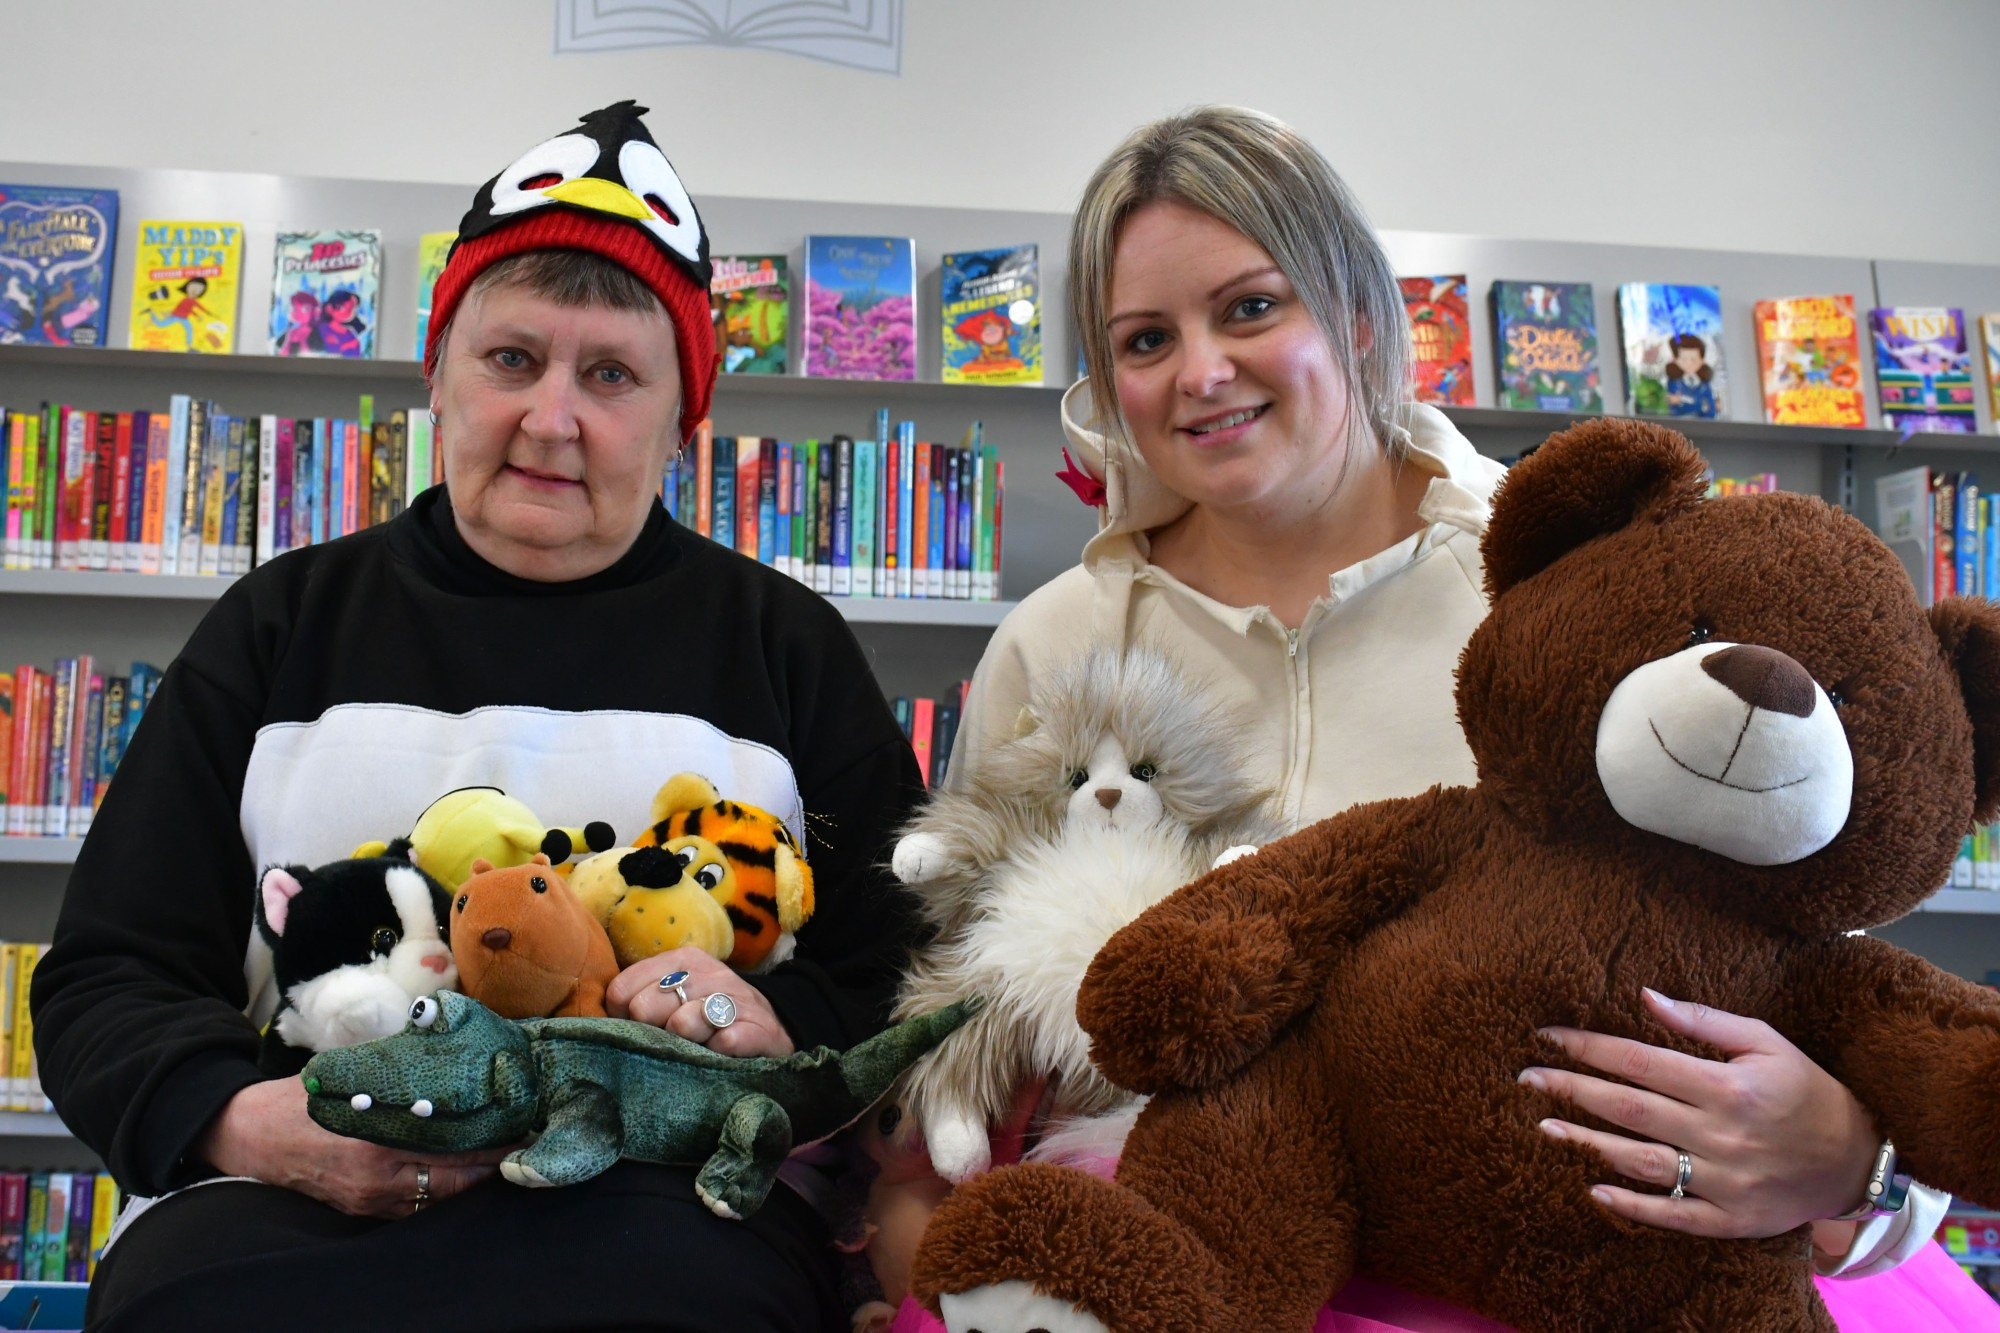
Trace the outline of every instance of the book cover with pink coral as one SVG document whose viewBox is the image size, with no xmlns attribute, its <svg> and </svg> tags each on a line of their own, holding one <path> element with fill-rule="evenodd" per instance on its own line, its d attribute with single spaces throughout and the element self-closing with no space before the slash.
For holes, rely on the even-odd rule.
<svg viewBox="0 0 2000 1333">
<path fill-rule="evenodd" d="M 841 236 L 808 236 L 806 246 L 805 373 L 811 377 L 908 381 L 915 378 L 916 348 L 914 249 L 908 238 Z"/>
</svg>

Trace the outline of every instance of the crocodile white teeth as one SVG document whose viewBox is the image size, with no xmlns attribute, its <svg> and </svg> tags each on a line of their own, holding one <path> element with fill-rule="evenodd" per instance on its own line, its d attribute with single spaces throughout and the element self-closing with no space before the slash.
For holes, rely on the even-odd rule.
<svg viewBox="0 0 2000 1333">
<path fill-rule="evenodd" d="M 365 1093 L 355 1093 L 350 1100 L 350 1106 L 357 1111 L 367 1111 L 373 1106 L 372 1097 Z"/>
<path fill-rule="evenodd" d="M 428 1099 L 418 1099 L 410 1108 L 411 1113 L 418 1118 L 428 1118 L 433 1115 L 434 1108 L 433 1103 Z"/>
</svg>

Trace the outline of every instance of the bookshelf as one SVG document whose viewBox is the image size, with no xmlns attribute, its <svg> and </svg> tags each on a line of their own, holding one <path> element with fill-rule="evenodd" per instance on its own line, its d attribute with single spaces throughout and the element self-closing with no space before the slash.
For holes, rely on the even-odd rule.
<svg viewBox="0 0 2000 1333">
<path fill-rule="evenodd" d="M 1062 284 L 1069 218 L 1061 214 L 705 196 L 699 202 L 717 254 L 791 254 L 795 258 L 809 232 L 912 236 L 919 279 L 918 380 L 907 384 L 725 375 L 712 414 L 718 434 L 793 437 L 870 434 L 876 407 L 916 423 L 919 438 L 956 442 L 975 416 L 1008 463 L 1002 601 L 987 603 L 833 599 L 858 633 L 885 694 L 935 695 L 972 669 L 993 627 L 1016 600 L 1072 565 L 1095 519 L 1060 482 L 1058 402 L 1077 358 Z M 138 219 L 208 216 L 243 221 L 246 237 L 238 355 L 196 356 L 105 348 L 0 347 L 0 405 L 57 401 L 112 411 L 160 408 L 174 392 L 197 393 L 239 414 L 351 415 L 358 394 L 374 394 L 379 413 L 427 400 L 413 341 L 417 236 L 454 225 L 475 185 L 334 180 L 241 173 L 67 167 L 0 161 L 0 179 L 119 189 L 121 234 L 108 321 L 112 344 L 124 343 Z M 1625 401 L 1615 305 L 1620 281 L 1712 282 L 1724 296 L 1727 419 L 1678 423 L 1722 476 L 1774 471 L 1784 488 L 1821 495 L 1873 522 L 1873 478 L 1916 463 L 2000 474 L 2000 438 L 1983 394 L 1977 436 L 1903 438 L 1895 431 L 1772 426 L 1762 422 L 1750 305 L 1763 297 L 1851 291 L 1860 309 L 1879 304 L 1954 304 L 1974 314 L 2000 310 L 2000 268 L 1385 231 L 1382 235 L 1398 273 L 1466 273 L 1476 301 L 1496 279 L 1587 281 L 1594 285 L 1604 401 L 1616 412 Z M 137 656 L 165 666 L 228 580 L 218 578 L 0 571 L 0 661 L 45 663 L 82 650 L 120 667 Z M 379 226 L 386 238 L 377 361 L 298 360 L 262 354 L 272 234 L 283 227 Z M 942 253 L 1034 241 L 1040 248 L 1047 386 L 942 385 L 934 320 Z M 2000 964 L 2000 894 L 1948 890 L 1881 934 L 1974 979 Z M 76 844 L 63 839 L 0 839 L 0 938 L 47 939 Z M 1508 457 L 1578 419 L 1570 414 L 1497 409 L 1489 320 L 1476 313 L 1473 364 L 1477 405 L 1447 412 L 1484 453 Z M 47 1121 L 0 1118 L 0 1139 L 55 1133 Z M 1878 421 L 1871 368 L 1863 367 L 1872 421 Z"/>
</svg>

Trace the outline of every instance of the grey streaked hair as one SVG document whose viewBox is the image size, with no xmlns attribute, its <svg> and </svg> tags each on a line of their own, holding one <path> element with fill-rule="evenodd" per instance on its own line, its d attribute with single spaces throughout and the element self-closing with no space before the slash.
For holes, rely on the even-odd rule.
<svg viewBox="0 0 2000 1333">
<path fill-rule="evenodd" d="M 471 296 L 499 287 L 517 287 L 565 308 L 597 308 L 659 314 L 664 319 L 671 319 L 657 294 L 638 276 L 612 260 L 592 252 L 569 248 L 551 248 L 526 251 L 497 260 L 476 275 L 458 306 L 460 310 Z M 440 365 L 458 309 L 439 335 Z"/>
<path fill-rule="evenodd" d="M 1089 377 L 1106 390 L 1093 394 L 1100 429 L 1130 445 L 1129 431 L 1117 406 L 1109 325 L 1113 257 L 1120 229 L 1134 211 L 1152 202 L 1176 202 L 1229 224 L 1271 256 L 1323 331 L 1348 388 L 1350 416 L 1358 409 L 1376 439 L 1397 455 L 1404 439 L 1401 408 L 1406 395 L 1408 325 L 1398 283 L 1381 243 L 1350 190 L 1318 151 L 1287 124 L 1253 109 L 1206 105 L 1152 122 L 1132 132 L 1092 176 L 1073 219 L 1069 251 L 1069 293 Z"/>
</svg>

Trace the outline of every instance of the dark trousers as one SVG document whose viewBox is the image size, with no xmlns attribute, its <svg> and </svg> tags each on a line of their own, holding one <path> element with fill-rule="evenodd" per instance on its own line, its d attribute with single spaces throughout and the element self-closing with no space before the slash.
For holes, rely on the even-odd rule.
<svg viewBox="0 0 2000 1333">
<path fill-rule="evenodd" d="M 845 1333 L 848 1322 L 836 1299 L 836 1259 L 823 1222 L 782 1183 L 747 1222 L 715 1218 L 696 1199 L 692 1169 L 623 1162 L 590 1182 L 566 1188 L 526 1189 L 496 1179 L 407 1219 L 386 1222 L 350 1217 L 287 1189 L 249 1182 L 217 1182 L 171 1196 L 134 1221 L 104 1257 L 90 1293 L 88 1327 L 105 1333 L 332 1328 L 431 1333 L 510 1333 L 514 1330 L 671 1330 L 675 1333 Z"/>
</svg>

